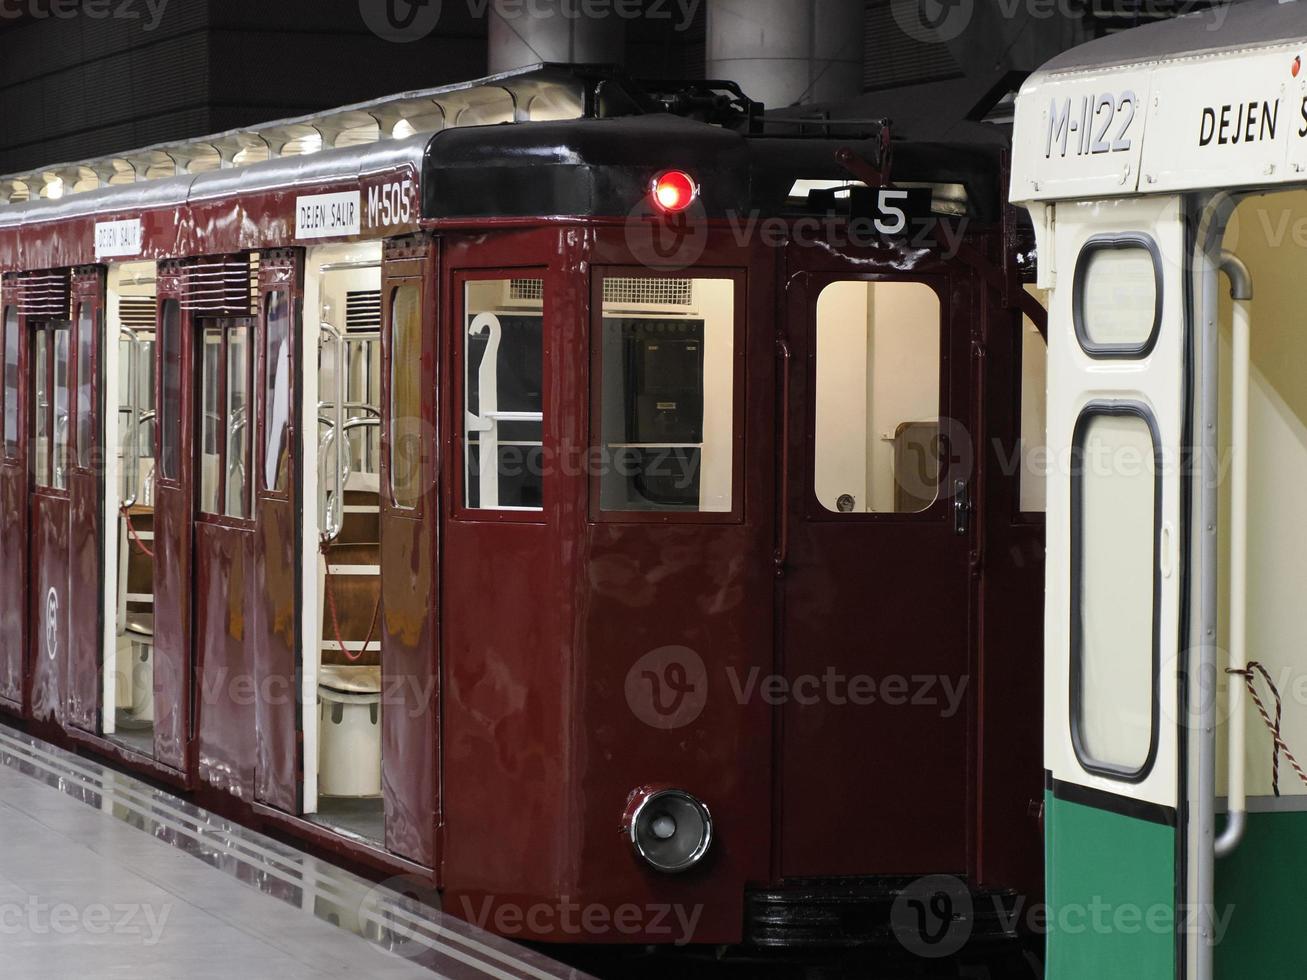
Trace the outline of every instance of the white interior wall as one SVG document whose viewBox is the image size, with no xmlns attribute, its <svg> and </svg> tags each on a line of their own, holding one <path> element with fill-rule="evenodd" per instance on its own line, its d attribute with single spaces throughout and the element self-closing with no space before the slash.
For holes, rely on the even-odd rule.
<svg viewBox="0 0 1307 980">
<path fill-rule="evenodd" d="M 103 602 L 102 734 L 111 735 L 116 732 L 116 711 L 120 684 L 118 676 L 119 618 L 119 574 L 124 545 L 120 528 L 120 486 L 126 462 L 121 447 L 123 437 L 118 410 L 123 397 L 119 351 L 120 303 L 124 296 L 154 296 L 155 263 L 151 262 L 111 264 L 107 275 L 105 328 L 101 346 L 101 376 L 105 447 L 115 447 L 104 454 L 103 536 L 102 540 L 104 577 Z M 129 690 L 132 663 L 129 658 L 123 665 L 126 683 L 123 688 Z"/>
<path fill-rule="evenodd" d="M 700 480 L 700 511 L 705 512 L 729 512 L 732 508 L 734 398 L 735 282 L 728 279 L 697 279 L 694 284 L 695 303 L 705 323 L 704 378 L 704 422 Z"/>
<path fill-rule="evenodd" d="M 331 392 L 321 393 L 318 367 L 322 322 L 327 318 L 338 330 L 344 330 L 344 292 L 349 289 L 380 288 L 381 242 L 323 246 L 310 250 L 306 258 L 302 382 L 302 417 L 310 422 L 302 427 L 300 448 L 303 475 L 301 516 L 303 523 L 301 637 L 304 785 L 303 802 L 306 815 L 318 812 L 319 715 L 318 710 L 318 678 L 321 665 L 321 652 L 325 570 L 318 544 L 321 536 L 318 501 L 320 482 L 318 400 L 331 396 Z M 323 273 L 322 266 L 347 262 L 377 262 L 377 268 Z"/>
<path fill-rule="evenodd" d="M 1298 757 L 1307 761 L 1307 627 L 1301 613 L 1307 593 L 1307 514 L 1302 505 L 1302 488 L 1307 486 L 1307 319 L 1302 312 L 1301 287 L 1307 256 L 1304 239 L 1284 238 L 1285 231 L 1307 227 L 1307 190 L 1248 199 L 1236 210 L 1224 245 L 1248 264 L 1253 280 L 1250 401 L 1247 636 L 1249 659 L 1265 663 L 1284 699 L 1283 736 Z M 1220 348 L 1222 405 L 1221 418 L 1221 512 L 1219 546 L 1221 555 L 1219 635 L 1222 652 L 1228 647 L 1229 442 L 1230 348 L 1232 306 L 1225 281 L 1221 283 Z M 1271 738 L 1254 705 L 1248 700 L 1247 759 L 1248 795 L 1266 797 L 1271 795 Z M 1307 792 L 1282 758 L 1280 777 L 1281 792 L 1307 803 Z M 1220 792 L 1225 792 L 1226 711 L 1222 708 L 1218 733 Z M 1221 673 L 1222 690 L 1230 679 Z"/>
<path fill-rule="evenodd" d="M 1047 437 L 1047 343 L 1032 321 L 1023 317 L 1022 330 L 1020 427 L 1021 449 L 1019 482 L 1020 510 L 1025 513 L 1039 513 L 1046 511 L 1048 462 L 1046 453 Z M 1046 309 L 1048 305 L 1047 291 L 1027 286 L 1027 292 L 1034 296 Z"/>
</svg>

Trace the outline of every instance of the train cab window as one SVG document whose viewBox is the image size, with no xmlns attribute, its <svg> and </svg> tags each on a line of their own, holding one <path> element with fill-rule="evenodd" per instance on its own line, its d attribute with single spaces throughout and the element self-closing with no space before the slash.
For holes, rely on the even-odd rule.
<svg viewBox="0 0 1307 980">
<path fill-rule="evenodd" d="M 94 469 L 97 452 L 98 433 L 96 426 L 97 407 L 94 403 L 93 351 L 100 328 L 99 318 L 92 304 L 82 303 L 79 310 L 77 332 L 77 351 L 76 449 L 77 467 L 83 470 Z"/>
<path fill-rule="evenodd" d="M 941 403 L 941 310 L 939 296 L 925 283 L 843 281 L 829 284 L 818 297 L 816 325 L 815 442 L 814 487 L 816 498 L 826 511 L 843 514 L 918 513 L 929 509 L 938 497 L 941 472 L 940 427 Z"/>
<path fill-rule="evenodd" d="M 1153 754 L 1157 734 L 1158 624 L 1157 598 L 1160 590 L 1160 470 L 1158 439 L 1146 408 L 1115 403 L 1087 408 L 1076 427 L 1072 470 L 1071 725 L 1076 755 L 1087 770 L 1118 778 L 1136 779 L 1146 772 Z"/>
<path fill-rule="evenodd" d="M 160 444 L 159 475 L 161 479 L 176 481 L 179 477 L 182 406 L 182 346 L 180 305 L 176 299 L 167 299 L 163 304 L 159 341 L 160 373 L 159 438 Z"/>
<path fill-rule="evenodd" d="M 265 294 L 265 310 L 266 320 L 264 366 L 264 469 L 263 486 L 267 491 L 285 492 L 288 482 L 291 381 L 290 377 L 291 309 L 289 297 L 284 291 L 271 291 Z"/>
<path fill-rule="evenodd" d="M 538 278 L 480 280 L 466 283 L 463 390 L 465 427 L 464 504 L 470 509 L 536 512 L 543 510 L 543 320 L 544 282 Z"/>
<path fill-rule="evenodd" d="M 596 376 L 601 435 L 600 510 L 606 512 L 729 513 L 733 510 L 736 412 L 736 280 L 607 277 L 603 281 L 603 307 Z"/>
<path fill-rule="evenodd" d="M 4 379 L 4 456 L 12 460 L 18 456 L 20 414 L 19 410 L 20 384 L 20 335 L 17 308 L 10 306 L 4 309 Z"/>
<path fill-rule="evenodd" d="M 391 347 L 389 469 L 392 499 L 398 509 L 413 510 L 418 507 L 422 491 L 422 408 L 421 387 L 422 365 L 422 323 L 419 287 L 413 283 L 395 287 L 391 295 Z"/>
<path fill-rule="evenodd" d="M 251 323 L 235 323 L 226 332 L 225 454 L 223 470 L 225 483 L 224 516 L 241 519 L 251 518 L 253 511 L 250 493 L 253 482 L 249 476 L 250 432 L 250 402 L 252 363 L 250 337 Z"/>
<path fill-rule="evenodd" d="M 220 327 L 206 326 L 202 332 L 200 371 L 201 410 L 198 458 L 200 493 L 199 508 L 203 513 L 216 514 L 220 511 L 221 482 L 219 474 L 222 452 L 224 421 L 219 406 L 222 382 L 221 366 L 222 346 L 222 331 Z"/>
<path fill-rule="evenodd" d="M 1073 288 L 1075 329 L 1083 350 L 1094 358 L 1144 357 L 1154 345 L 1161 320 L 1161 265 L 1156 246 L 1152 239 L 1142 235 L 1093 239 L 1087 243 L 1078 260 Z"/>
</svg>

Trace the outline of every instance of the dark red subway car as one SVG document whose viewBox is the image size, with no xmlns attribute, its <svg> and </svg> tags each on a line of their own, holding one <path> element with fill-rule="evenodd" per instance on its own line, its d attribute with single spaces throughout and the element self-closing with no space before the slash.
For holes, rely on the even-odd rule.
<svg viewBox="0 0 1307 980">
<path fill-rule="evenodd" d="M 550 67 L 52 170 L 59 180 L 6 182 L 11 202 L 0 209 L 4 388 L 0 474 L 0 708 L 29 725 L 374 871 L 427 884 L 446 910 L 515 937 L 559 943 L 836 947 L 894 942 L 895 912 L 923 875 L 954 875 L 971 895 L 977 935 L 1008 936 L 989 908 L 1039 890 L 1041 499 L 1029 460 L 1041 430 L 1043 347 L 1020 228 L 1003 204 L 1004 157 L 992 147 L 892 141 L 887 124 L 773 121 L 728 84 L 645 86 L 603 69 Z"/>
</svg>

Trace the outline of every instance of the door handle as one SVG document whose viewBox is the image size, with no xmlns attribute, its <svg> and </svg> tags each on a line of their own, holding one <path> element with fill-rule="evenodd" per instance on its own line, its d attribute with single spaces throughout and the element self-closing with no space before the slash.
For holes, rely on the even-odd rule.
<svg viewBox="0 0 1307 980">
<path fill-rule="evenodd" d="M 966 536 L 970 530 L 972 509 L 968 483 L 963 480 L 954 481 L 953 494 L 954 532 L 959 536 Z"/>
</svg>

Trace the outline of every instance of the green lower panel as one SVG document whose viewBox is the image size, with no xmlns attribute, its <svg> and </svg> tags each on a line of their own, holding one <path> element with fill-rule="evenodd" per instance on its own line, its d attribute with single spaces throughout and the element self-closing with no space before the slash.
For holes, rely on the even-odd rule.
<svg viewBox="0 0 1307 980">
<path fill-rule="evenodd" d="M 1046 844 L 1048 896 L 1048 949 L 1047 980 L 1175 980 L 1175 832 L 1173 828 L 1058 799 L 1046 795 Z"/>
<path fill-rule="evenodd" d="M 1246 837 L 1234 854 L 1216 864 L 1216 977 L 1220 980 L 1302 977 L 1307 971 L 1302 924 L 1303 909 L 1307 909 L 1307 813 L 1303 812 L 1250 813 Z"/>
</svg>

